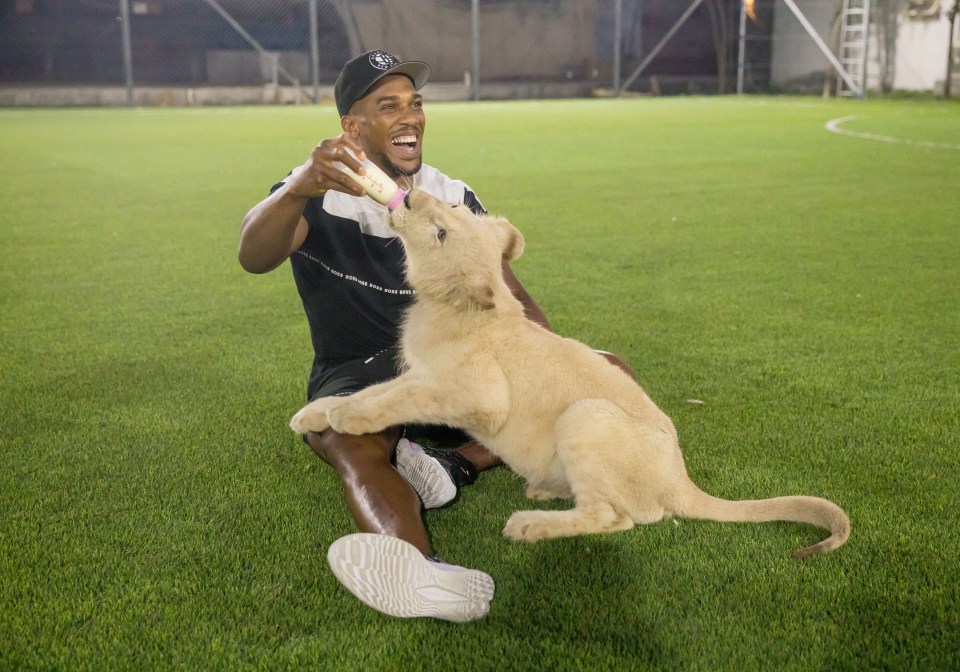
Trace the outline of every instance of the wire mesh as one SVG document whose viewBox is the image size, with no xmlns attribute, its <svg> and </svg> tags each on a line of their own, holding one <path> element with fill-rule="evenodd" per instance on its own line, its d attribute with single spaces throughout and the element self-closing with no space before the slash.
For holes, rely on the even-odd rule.
<svg viewBox="0 0 960 672">
<path fill-rule="evenodd" d="M 746 92 L 771 90 L 774 69 L 775 0 L 757 0 L 740 41 L 741 0 L 330 0 L 0 0 L 0 86 L 177 87 L 191 91 L 191 102 L 285 102 L 317 99 L 332 86 L 343 63 L 361 52 L 381 47 L 405 59 L 423 59 L 433 66 L 432 82 L 458 85 L 461 92 L 481 91 L 484 97 L 516 97 L 602 95 L 613 93 L 658 94 L 734 92 L 739 82 Z M 805 3 L 834 8 L 839 0 L 809 0 Z M 804 37 L 787 33 L 778 37 L 787 43 Z M 247 98 L 236 92 L 242 89 L 254 91 Z"/>
</svg>

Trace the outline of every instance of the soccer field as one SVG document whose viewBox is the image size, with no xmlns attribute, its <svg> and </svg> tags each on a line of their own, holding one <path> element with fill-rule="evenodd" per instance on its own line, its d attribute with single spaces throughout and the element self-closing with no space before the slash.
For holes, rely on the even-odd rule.
<svg viewBox="0 0 960 672">
<path fill-rule="evenodd" d="M 392 619 L 366 608 L 337 583 L 324 561 L 328 543 L 353 530 L 333 475 L 286 426 L 302 404 L 312 355 L 306 323 L 288 266 L 262 276 L 246 275 L 235 260 L 241 217 L 320 140 L 340 132 L 333 106 L 276 108 L 0 110 L 0 419 L 0 669 L 791 670 L 960 670 L 960 520 L 956 507 L 960 465 L 960 103 L 685 96 L 680 98 L 427 104 L 426 161 L 472 185 L 489 211 L 507 216 L 526 236 L 526 251 L 513 268 L 559 332 L 624 357 L 652 398 L 675 420 L 691 477 L 711 495 L 741 499 L 800 493 L 827 497 L 845 508 L 853 524 L 849 542 L 834 553 L 798 563 L 789 553 L 827 534 L 804 525 L 667 521 L 615 534 L 518 545 L 499 533 L 513 510 L 566 506 L 524 500 L 522 483 L 503 468 L 486 473 L 449 508 L 426 513 L 435 548 L 445 559 L 487 571 L 498 585 L 488 618 L 469 624 Z"/>
</svg>

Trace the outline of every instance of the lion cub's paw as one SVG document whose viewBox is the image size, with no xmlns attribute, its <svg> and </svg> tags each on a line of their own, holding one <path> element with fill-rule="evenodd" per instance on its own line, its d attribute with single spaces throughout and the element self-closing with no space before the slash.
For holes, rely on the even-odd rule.
<svg viewBox="0 0 960 672">
<path fill-rule="evenodd" d="M 387 426 L 379 422 L 377 418 L 371 417 L 364 413 L 357 403 L 342 403 L 330 408 L 327 412 L 327 417 L 332 428 L 339 433 L 353 435 L 361 435 L 380 431 Z"/>
<path fill-rule="evenodd" d="M 290 428 L 295 432 L 299 434 L 305 434 L 309 431 L 314 432 L 321 432 L 329 427 L 326 411 L 325 409 L 316 407 L 314 402 L 306 406 L 294 415 L 289 424 Z"/>
<path fill-rule="evenodd" d="M 540 512 L 532 511 L 522 511 L 520 512 L 515 512 L 508 520 L 503 530 L 503 535 L 512 540 L 533 542 L 543 539 L 547 537 L 546 528 L 541 520 Z"/>
</svg>

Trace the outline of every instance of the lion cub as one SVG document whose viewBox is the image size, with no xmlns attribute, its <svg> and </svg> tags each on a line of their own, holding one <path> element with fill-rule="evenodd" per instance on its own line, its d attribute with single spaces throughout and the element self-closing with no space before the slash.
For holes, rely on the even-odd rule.
<svg viewBox="0 0 960 672">
<path fill-rule="evenodd" d="M 417 296 L 405 319 L 402 335 L 404 374 L 346 397 L 324 397 L 305 406 L 290 421 L 295 432 L 333 430 L 356 435 L 405 424 L 441 424 L 462 428 L 528 481 L 527 495 L 532 498 L 573 498 L 576 506 L 566 511 L 515 511 L 503 529 L 506 537 L 530 541 L 555 537 L 622 530 L 674 516 L 722 521 L 792 521 L 820 526 L 832 533 L 824 541 L 795 551 L 794 558 L 827 552 L 841 546 L 849 536 L 850 523 L 843 510 L 828 500 L 804 495 L 745 501 L 728 501 L 705 494 L 688 477 L 672 421 L 628 375 L 581 342 L 561 337 L 528 320 L 502 277 L 502 261 L 518 258 L 524 248 L 523 235 L 504 218 L 475 216 L 467 207 L 446 204 L 417 189 L 391 215 L 391 227 L 399 234 L 407 254 L 407 278 Z"/>
</svg>

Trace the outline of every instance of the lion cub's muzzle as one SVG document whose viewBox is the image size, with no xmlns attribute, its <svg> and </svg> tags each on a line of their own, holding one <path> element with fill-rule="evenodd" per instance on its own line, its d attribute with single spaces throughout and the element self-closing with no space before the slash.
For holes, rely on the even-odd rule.
<svg viewBox="0 0 960 672">
<path fill-rule="evenodd" d="M 403 200 L 403 207 L 398 207 L 392 211 L 388 211 L 388 225 L 396 231 L 401 232 L 406 223 L 409 215 L 413 214 L 418 210 L 429 203 L 431 197 L 419 189 L 413 189 L 406 194 Z"/>
<path fill-rule="evenodd" d="M 403 204 L 407 210 L 421 210 L 432 202 L 439 203 L 437 200 L 419 188 L 412 188 L 406 195 L 403 200 Z"/>
</svg>

